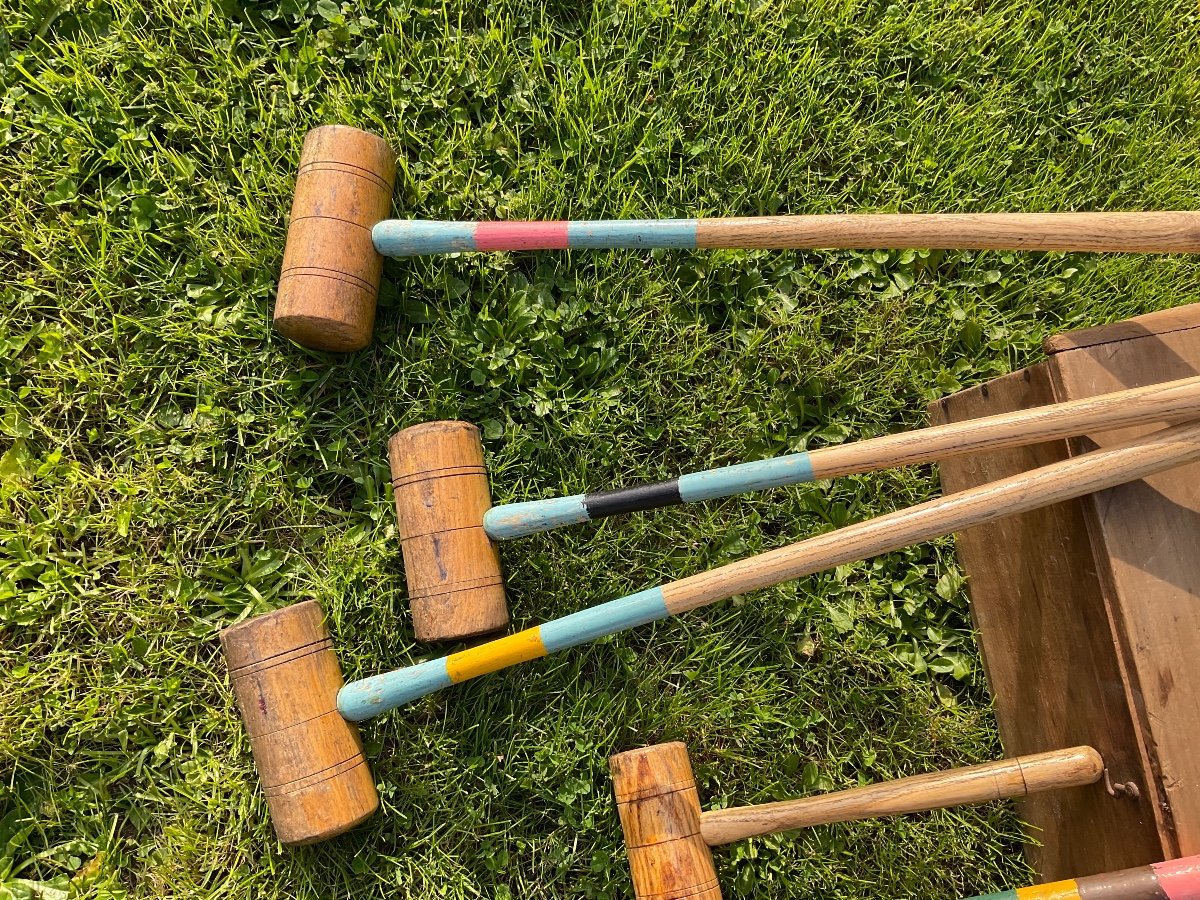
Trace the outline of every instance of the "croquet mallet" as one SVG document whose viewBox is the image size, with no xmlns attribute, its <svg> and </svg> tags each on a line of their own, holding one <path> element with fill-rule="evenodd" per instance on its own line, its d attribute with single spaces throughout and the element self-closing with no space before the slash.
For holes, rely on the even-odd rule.
<svg viewBox="0 0 1200 900">
<path fill-rule="evenodd" d="M 1024 796 L 1032 793 L 1089 785 L 1098 782 L 1104 773 L 1104 761 L 1094 748 L 1081 746 L 900 779 L 804 798 L 757 805 L 703 811 L 685 744 L 673 742 L 620 753 L 610 758 L 613 787 L 629 862 L 635 897 L 639 900 L 721 900 L 722 896 L 710 848 L 749 838 L 820 825 L 918 812 Z"/>
<path fill-rule="evenodd" d="M 499 630 L 510 620 L 497 542 L 608 516 L 900 466 L 927 463 L 985 449 L 992 450 L 1126 427 L 1200 417 L 1200 376 L 1079 400 L 875 438 L 857 442 L 687 474 L 659 483 L 492 507 L 483 451 L 478 430 L 466 422 L 440 421 L 413 426 L 395 434 L 388 445 L 400 537 L 415 635 L 420 640 L 454 640 Z"/>
<path fill-rule="evenodd" d="M 1136 441 L 1119 444 L 869 520 L 658 587 L 650 588 L 445 657 L 342 685 L 340 667 L 316 601 L 309 601 L 252 619 L 221 632 L 234 690 L 280 839 L 289 844 L 311 843 L 342 832 L 368 817 L 379 802 L 354 724 L 458 682 L 646 623 L 987 522 L 1095 492 L 1200 459 L 1200 421 L 1164 428 Z"/>
<path fill-rule="evenodd" d="M 1105 770 L 1100 753 L 1086 746 L 1035 754 L 943 772 L 910 777 L 801 799 L 703 812 L 685 744 L 673 742 L 618 754 L 610 759 L 615 794 L 637 900 L 720 900 L 722 895 L 709 848 L 748 838 L 821 825 L 1021 797 L 1038 792 L 1091 785 L 1099 781 Z M 1196 856 L 977 897 L 969 900 L 1200 900 L 1200 857 Z"/>
<path fill-rule="evenodd" d="M 302 150 L 274 315 L 275 326 L 282 334 L 307 347 L 337 351 L 355 351 L 370 343 L 384 257 L 475 251 L 635 248 L 894 249 L 906 248 L 1169 253 L 1200 251 L 1200 212 L 1144 212 L 819 215 L 700 219 L 528 222 L 441 222 L 414 220 L 388 220 L 396 171 L 395 154 L 384 139 L 348 126 L 325 126 L 309 131 Z"/>
</svg>

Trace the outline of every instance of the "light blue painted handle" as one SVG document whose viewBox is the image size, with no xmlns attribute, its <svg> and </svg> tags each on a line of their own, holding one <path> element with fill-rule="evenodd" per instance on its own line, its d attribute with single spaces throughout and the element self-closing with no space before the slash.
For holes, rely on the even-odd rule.
<svg viewBox="0 0 1200 900">
<path fill-rule="evenodd" d="M 470 251 L 474 249 L 475 222 L 450 222 L 419 220 L 387 220 L 377 223 L 372 230 L 372 239 L 377 252 L 386 257 L 397 257 Z"/>
<path fill-rule="evenodd" d="M 662 248 L 692 249 L 696 247 L 697 219 L 661 219 L 657 220 L 586 220 L 569 222 L 567 226 L 568 247 L 575 249 Z"/>
<path fill-rule="evenodd" d="M 670 616 L 661 587 L 653 587 L 540 625 L 541 638 L 547 653 L 553 652 L 587 642 L 603 636 L 614 634 Z"/>
<path fill-rule="evenodd" d="M 358 722 L 402 705 L 446 687 L 452 683 L 447 668 L 447 657 L 437 659 L 359 680 L 346 684 L 339 692 L 337 698 L 338 709 L 342 716 L 350 721 Z"/>
<path fill-rule="evenodd" d="M 584 494 L 502 505 L 488 509 L 483 518 L 484 531 L 494 540 L 508 540 L 610 515 L 671 505 L 682 502 L 694 502 L 810 481 L 814 478 L 811 457 L 806 451 L 770 459 L 754 461 L 711 470 L 683 475 L 674 480 L 610 491 L 603 494 Z"/>
<path fill-rule="evenodd" d="M 535 628 L 509 635 L 449 656 L 352 682 L 339 691 L 336 704 L 341 715 L 349 721 L 362 721 L 458 682 L 608 635 L 670 616 L 661 587 L 653 587 L 546 623 Z"/>
<path fill-rule="evenodd" d="M 490 508 L 484 515 L 483 528 L 492 540 L 506 540 L 546 531 L 565 526 L 589 521 L 589 515 L 583 503 L 584 494 L 565 497 L 515 503 Z"/>
<path fill-rule="evenodd" d="M 801 452 L 774 458 L 743 463 L 706 471 L 681 475 L 678 480 L 680 497 L 683 502 L 693 502 L 811 481 L 814 474 L 809 453 Z"/>
<path fill-rule="evenodd" d="M 387 220 L 377 223 L 372 230 L 373 245 L 381 255 L 392 257 L 472 251 L 503 251 L 549 249 L 691 248 L 697 247 L 697 219 L 664 219 L 660 220 L 511 221 L 456 222 L 421 220 Z"/>
</svg>

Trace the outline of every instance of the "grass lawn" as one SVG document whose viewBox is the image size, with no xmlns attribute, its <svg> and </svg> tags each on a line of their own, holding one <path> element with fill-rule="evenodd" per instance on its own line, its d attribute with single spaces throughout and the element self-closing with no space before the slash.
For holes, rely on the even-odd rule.
<svg viewBox="0 0 1200 900">
<path fill-rule="evenodd" d="M 216 641 L 217 629 L 279 605 L 316 597 L 330 614 L 348 678 L 424 659 L 436 650 L 413 642 L 385 458 L 386 438 L 401 426 L 456 416 L 482 425 L 496 502 L 593 489 L 923 425 L 927 401 L 1037 360 L 1044 335 L 1193 301 L 1200 271 L 1194 258 L 985 253 L 599 252 L 473 255 L 389 262 L 373 346 L 349 357 L 305 351 L 271 332 L 270 314 L 299 149 L 309 126 L 345 122 L 385 134 L 400 154 L 396 215 L 441 218 L 651 217 L 800 212 L 1200 208 L 1200 27 L 1194 2 L 706 2 L 575 2 L 6 0 L 0 22 L 0 535 L 0 898 L 77 896 L 626 898 L 630 883 L 606 767 L 608 754 L 659 740 L 687 740 L 708 805 L 762 801 L 990 759 L 1001 754 L 969 620 L 966 592 L 949 538 L 752 595 L 436 694 L 363 729 L 385 809 L 357 832 L 313 849 L 286 852 L 274 839 Z M 937 495 L 935 470 L 894 471 L 620 519 L 510 543 L 502 549 L 514 622 L 522 626 Z M 1009 805 L 997 804 L 742 842 L 716 853 L 726 897 L 951 898 L 1026 882 L 1019 821 Z"/>
</svg>

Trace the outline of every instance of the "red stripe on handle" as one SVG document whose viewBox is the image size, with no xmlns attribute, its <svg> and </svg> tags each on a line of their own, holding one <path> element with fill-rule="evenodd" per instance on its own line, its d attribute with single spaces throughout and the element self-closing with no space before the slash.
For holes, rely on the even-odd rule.
<svg viewBox="0 0 1200 900">
<path fill-rule="evenodd" d="M 479 251 L 494 251 L 552 249 L 566 249 L 568 245 L 568 225 L 567 221 L 530 222 L 494 221 L 477 223 L 474 238 L 475 249 Z"/>
<path fill-rule="evenodd" d="M 1193 856 L 1151 865 L 1161 888 L 1170 900 L 1195 900 L 1200 897 L 1200 856 Z"/>
</svg>

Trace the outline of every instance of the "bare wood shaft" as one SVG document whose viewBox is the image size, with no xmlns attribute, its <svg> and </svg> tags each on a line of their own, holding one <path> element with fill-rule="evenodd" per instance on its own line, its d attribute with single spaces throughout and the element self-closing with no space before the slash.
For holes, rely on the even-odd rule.
<svg viewBox="0 0 1200 900">
<path fill-rule="evenodd" d="M 1119 445 L 956 494 L 873 519 L 668 584 L 662 590 L 667 612 L 674 614 L 697 608 L 729 597 L 792 580 L 845 563 L 857 561 L 997 519 L 1102 490 L 1186 463 L 1200 458 L 1200 423 L 1193 422 L 1161 430 L 1133 444 Z"/>
<path fill-rule="evenodd" d="M 700 815 L 700 830 L 707 845 L 717 846 L 746 838 L 817 825 L 939 809 L 948 807 L 1024 796 L 1031 793 L 1092 784 L 1102 776 L 1104 764 L 1099 754 L 1091 747 L 1075 747 L 952 770 L 926 774 L 810 798 L 705 812 Z"/>
<path fill-rule="evenodd" d="M 917 248 L 1117 252 L 1200 252 L 1200 213 L 1188 211 L 1147 212 L 811 215 L 699 220 L 696 237 L 698 247 L 782 249 L 791 248 L 895 248 Z"/>
<path fill-rule="evenodd" d="M 874 438 L 840 446 L 818 449 L 809 453 L 814 479 L 827 479 L 872 470 L 927 462 L 986 449 L 992 450 L 1032 441 L 1040 442 L 1077 435 L 1082 429 L 1095 434 L 1117 426 L 1123 427 L 1200 418 L 1200 376 L 1127 390 L 1117 391 L 1081 400 L 1043 406 Z"/>
</svg>

